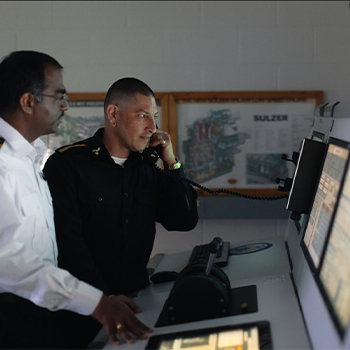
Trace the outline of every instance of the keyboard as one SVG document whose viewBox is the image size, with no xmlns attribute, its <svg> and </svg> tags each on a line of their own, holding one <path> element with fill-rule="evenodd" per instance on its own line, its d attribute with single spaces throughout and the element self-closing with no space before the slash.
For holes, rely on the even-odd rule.
<svg viewBox="0 0 350 350">
<path fill-rule="evenodd" d="M 209 244 L 205 244 L 201 245 L 198 245 L 193 248 L 192 253 L 189 260 L 188 265 L 195 263 L 207 263 L 209 258 L 210 253 L 209 252 Z M 223 242 L 223 244 L 221 245 L 219 250 L 214 261 L 214 264 L 220 267 L 226 266 L 228 262 L 229 252 L 230 246 L 229 242 Z"/>
</svg>

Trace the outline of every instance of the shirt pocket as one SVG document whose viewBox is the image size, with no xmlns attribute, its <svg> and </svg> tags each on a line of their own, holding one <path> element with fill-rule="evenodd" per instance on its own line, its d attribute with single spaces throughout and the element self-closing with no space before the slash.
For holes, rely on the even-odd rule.
<svg viewBox="0 0 350 350">
<path fill-rule="evenodd" d="M 82 235 L 88 240 L 92 242 L 110 242 L 115 234 L 116 228 L 119 218 L 119 213 L 117 205 L 118 199 L 106 190 L 102 191 L 102 190 L 95 189 L 88 191 L 81 190 L 79 193 L 79 203 L 80 217 L 82 224 Z"/>
<path fill-rule="evenodd" d="M 32 194 L 22 197 L 21 200 L 22 213 L 25 217 L 29 217 L 34 216 L 38 214 L 38 212 L 42 211 L 42 208 L 40 204 L 40 197 L 36 194 Z"/>
</svg>

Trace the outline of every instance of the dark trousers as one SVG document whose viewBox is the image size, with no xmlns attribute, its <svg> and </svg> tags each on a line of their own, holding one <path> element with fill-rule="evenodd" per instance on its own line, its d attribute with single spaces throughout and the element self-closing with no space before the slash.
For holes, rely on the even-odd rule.
<svg viewBox="0 0 350 350">
<path fill-rule="evenodd" d="M 0 349 L 85 349 L 93 339 L 101 328 L 101 324 L 89 316 L 84 316 L 68 311 L 61 310 L 53 312 L 38 306 L 27 300 L 9 293 L 2 293 L 0 296 Z"/>
</svg>

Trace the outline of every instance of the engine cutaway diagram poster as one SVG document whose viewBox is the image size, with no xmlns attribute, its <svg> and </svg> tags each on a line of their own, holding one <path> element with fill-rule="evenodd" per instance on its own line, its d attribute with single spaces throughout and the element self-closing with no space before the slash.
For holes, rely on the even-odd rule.
<svg viewBox="0 0 350 350">
<path fill-rule="evenodd" d="M 290 162 L 280 159 L 284 153 L 290 159 L 294 151 L 298 151 L 303 138 L 308 137 L 312 126 L 315 102 L 311 100 L 309 102 L 255 103 L 185 103 L 179 101 L 177 108 L 178 153 L 185 166 L 186 175 L 192 180 L 210 188 L 276 188 L 276 177 L 284 179 L 293 175 L 294 165 Z"/>
</svg>

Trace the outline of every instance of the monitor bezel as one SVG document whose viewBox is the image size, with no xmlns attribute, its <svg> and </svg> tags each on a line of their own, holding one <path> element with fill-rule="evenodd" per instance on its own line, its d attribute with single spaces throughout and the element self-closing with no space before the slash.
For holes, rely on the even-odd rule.
<svg viewBox="0 0 350 350">
<path fill-rule="evenodd" d="M 328 242 L 328 238 L 331 226 L 332 226 L 334 216 L 338 203 L 347 170 L 347 166 L 349 162 L 350 156 L 350 151 L 346 160 L 344 172 L 341 177 L 339 185 L 339 189 L 336 200 L 335 204 L 327 230 L 325 240 L 323 244 L 322 250 L 318 266 L 316 266 L 312 258 L 308 248 L 304 241 L 305 236 L 310 218 L 310 213 L 304 219 L 302 237 L 301 235 L 300 245 L 302 249 L 305 258 L 314 277 L 319 270 L 322 263 L 326 246 Z M 348 141 L 332 137 L 329 137 L 327 145 L 323 159 L 322 164 L 317 182 L 317 186 L 315 190 L 312 207 L 310 208 L 312 209 L 316 196 L 318 185 L 319 184 L 323 169 L 330 145 L 334 145 L 350 150 L 350 141 Z"/>
<path fill-rule="evenodd" d="M 154 335 L 150 337 L 146 346 L 144 350 L 154 350 L 159 349 L 162 341 L 170 340 L 175 339 L 181 337 L 190 337 L 203 336 L 212 333 L 219 332 L 242 329 L 248 329 L 252 327 L 257 327 L 259 336 L 259 349 L 273 349 L 272 344 L 272 339 L 270 325 L 269 321 L 265 321 L 260 321 L 241 324 L 229 325 L 218 326 L 192 330 L 188 330 L 171 333 L 167 333 Z"/>
</svg>

